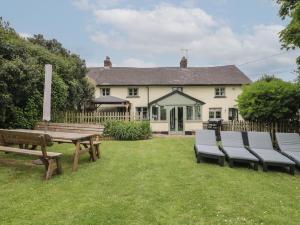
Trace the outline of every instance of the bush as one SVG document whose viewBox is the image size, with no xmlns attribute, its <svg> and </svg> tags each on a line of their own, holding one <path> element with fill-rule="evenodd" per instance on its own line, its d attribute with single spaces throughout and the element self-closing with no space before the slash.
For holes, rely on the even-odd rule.
<svg viewBox="0 0 300 225">
<path fill-rule="evenodd" d="M 117 140 L 141 140 L 148 139 L 151 137 L 152 133 L 149 121 L 136 122 L 130 121 L 131 122 L 125 121 L 107 121 L 105 124 L 104 132 L 103 132 L 105 136 L 110 136 L 116 139 Z"/>
<path fill-rule="evenodd" d="M 279 79 L 268 79 L 264 78 L 249 85 L 244 87 L 242 94 L 238 98 L 238 107 L 241 114 L 244 119 L 252 121 L 267 121 L 269 122 L 281 120 L 296 119 L 298 111 L 300 107 L 300 90 L 296 84 L 288 82 L 283 81 Z"/>
</svg>

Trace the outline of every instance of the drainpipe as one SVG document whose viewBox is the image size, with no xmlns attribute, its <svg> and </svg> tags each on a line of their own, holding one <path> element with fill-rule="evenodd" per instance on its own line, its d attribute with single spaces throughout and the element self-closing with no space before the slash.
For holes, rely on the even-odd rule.
<svg viewBox="0 0 300 225">
<path fill-rule="evenodd" d="M 147 86 L 147 99 L 148 113 L 148 118 L 150 121 L 150 113 L 149 100 L 149 86 Z"/>
</svg>

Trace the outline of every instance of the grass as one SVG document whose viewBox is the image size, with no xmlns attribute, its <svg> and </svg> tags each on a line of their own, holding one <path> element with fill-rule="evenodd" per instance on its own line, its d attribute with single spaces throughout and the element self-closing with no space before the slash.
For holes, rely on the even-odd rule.
<svg viewBox="0 0 300 225">
<path fill-rule="evenodd" d="M 281 224 L 299 224 L 300 218 L 300 175 L 292 176 L 281 171 L 272 170 L 267 173 L 254 171 L 244 167 L 239 167 L 232 169 L 227 166 L 221 167 L 213 163 L 196 164 L 193 151 L 194 138 L 155 138 L 151 140 L 130 142 L 109 141 L 102 143 L 102 158 L 95 163 L 89 163 L 87 155 L 82 157 L 77 172 L 71 172 L 73 145 L 64 144 L 52 146 L 52 150 L 64 153 L 63 162 L 64 174 L 46 182 L 41 179 L 43 172 L 43 166 L 32 166 L 28 157 L 19 157 L 16 161 L 14 156 L 1 154 L 0 173 L 0 224 L 7 225 L 45 224 L 49 225 L 56 224 L 88 225 L 95 224 L 197 224 Z"/>
</svg>

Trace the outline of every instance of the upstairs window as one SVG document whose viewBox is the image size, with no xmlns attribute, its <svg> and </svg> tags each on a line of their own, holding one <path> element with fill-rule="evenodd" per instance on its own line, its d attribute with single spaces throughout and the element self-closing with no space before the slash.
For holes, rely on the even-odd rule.
<svg viewBox="0 0 300 225">
<path fill-rule="evenodd" d="M 109 96 L 110 94 L 110 88 L 101 88 L 100 90 L 101 96 Z"/>
<path fill-rule="evenodd" d="M 183 92 L 183 87 L 172 87 L 172 91 L 177 91 L 175 90 L 182 92 Z"/>
<path fill-rule="evenodd" d="M 138 97 L 139 95 L 139 89 L 137 88 L 128 88 L 128 96 L 131 97 Z"/>
<path fill-rule="evenodd" d="M 215 88 L 215 97 L 225 97 L 225 88 L 223 87 L 217 87 L 219 88 Z"/>
</svg>

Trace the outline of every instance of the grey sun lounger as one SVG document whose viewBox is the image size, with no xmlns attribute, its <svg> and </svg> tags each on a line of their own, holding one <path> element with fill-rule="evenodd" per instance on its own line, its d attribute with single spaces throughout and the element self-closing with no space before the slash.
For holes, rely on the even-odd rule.
<svg viewBox="0 0 300 225">
<path fill-rule="evenodd" d="M 279 152 L 275 150 L 274 150 L 270 134 L 267 132 L 248 132 L 249 150 L 259 158 L 263 165 L 263 169 L 266 173 L 270 164 L 272 166 L 289 167 L 290 171 L 290 174 L 294 175 L 295 171 L 295 163 L 285 156 Z"/>
<path fill-rule="evenodd" d="M 216 142 L 215 130 L 196 130 L 195 141 L 194 149 L 195 151 L 195 155 L 197 159 L 197 163 L 201 163 L 202 158 L 208 158 L 217 159 L 220 166 L 224 166 L 225 156 L 221 151 L 218 146 Z"/>
<path fill-rule="evenodd" d="M 295 133 L 276 133 L 276 138 L 278 145 L 278 146 L 282 153 L 295 162 L 300 168 L 300 138 L 299 134 Z"/>
<path fill-rule="evenodd" d="M 239 162 L 251 164 L 255 170 L 258 170 L 258 166 L 259 160 L 244 147 L 243 139 L 242 136 L 241 132 L 227 131 L 221 131 L 221 134 L 222 148 L 225 153 L 227 158 L 228 158 L 229 166 L 232 167 L 234 166 L 234 162 Z"/>
</svg>

